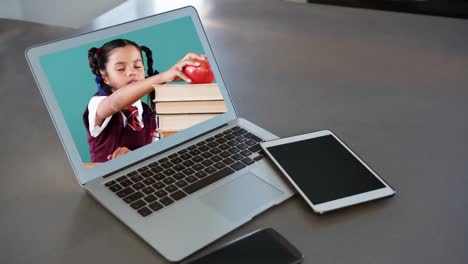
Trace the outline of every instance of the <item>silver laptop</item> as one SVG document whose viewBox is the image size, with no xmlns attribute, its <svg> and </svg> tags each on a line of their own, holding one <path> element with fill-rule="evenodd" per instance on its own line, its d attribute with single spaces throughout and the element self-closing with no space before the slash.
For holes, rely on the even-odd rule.
<svg viewBox="0 0 468 264">
<path fill-rule="evenodd" d="M 95 199 L 167 259 L 171 261 L 179 261 L 245 223 L 258 214 L 292 196 L 294 192 L 285 182 L 260 151 L 259 142 L 278 138 L 271 133 L 244 119 L 238 117 L 214 57 L 196 10 L 191 6 L 92 32 L 31 47 L 26 52 L 27 59 L 79 183 Z M 175 78 L 172 82 L 155 83 L 145 90 L 149 93 L 130 105 L 137 105 L 136 115 L 125 115 L 126 106 L 114 107 L 112 113 L 105 115 L 102 105 L 115 97 L 120 88 L 135 94 L 136 89 L 142 90 L 142 82 L 167 71 L 188 54 L 206 56 L 215 78 L 208 84 L 196 84 Z M 139 59 L 132 62 L 130 53 L 143 45 L 151 51 L 154 71 L 141 79 L 118 87 L 111 71 L 134 74 L 141 68 L 149 70 L 147 51 L 138 49 Z M 138 46 L 121 46 L 111 49 L 105 45 L 118 39 L 130 40 Z M 103 72 L 92 71 L 91 58 L 100 58 Z M 116 56 L 125 59 L 111 66 Z M 140 127 L 135 129 L 133 121 Z M 125 48 L 129 53 L 121 53 Z"/>
</svg>

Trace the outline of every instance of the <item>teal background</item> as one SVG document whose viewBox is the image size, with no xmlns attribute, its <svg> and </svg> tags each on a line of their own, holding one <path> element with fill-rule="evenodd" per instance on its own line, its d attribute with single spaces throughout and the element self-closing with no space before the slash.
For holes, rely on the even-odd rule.
<svg viewBox="0 0 468 264">
<path fill-rule="evenodd" d="M 93 47 L 100 47 L 105 43 L 113 39 L 122 38 L 131 40 L 135 42 L 139 45 L 147 46 L 152 50 L 154 63 L 153 67 L 160 72 L 166 71 L 189 52 L 193 52 L 205 54 L 204 50 L 200 41 L 193 23 L 191 17 L 184 17 L 179 19 L 108 38 L 48 55 L 40 57 L 40 62 L 48 79 L 49 83 L 64 117 L 66 123 L 69 128 L 83 162 L 90 162 L 90 157 L 86 131 L 83 121 L 82 116 L 90 99 L 97 90 L 97 87 L 94 81 L 95 77 L 92 73 L 88 63 L 88 50 Z M 143 56 L 146 66 L 146 57 L 144 52 Z M 145 98 L 142 102 L 147 102 Z"/>
</svg>

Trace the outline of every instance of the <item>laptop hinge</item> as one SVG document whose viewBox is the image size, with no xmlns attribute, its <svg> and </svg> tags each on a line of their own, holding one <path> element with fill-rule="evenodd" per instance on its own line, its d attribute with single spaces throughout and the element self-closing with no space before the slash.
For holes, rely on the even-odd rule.
<svg viewBox="0 0 468 264">
<path fill-rule="evenodd" d="M 112 176 L 116 173 L 118 172 L 126 169 L 144 161 L 155 157 L 156 156 L 160 155 L 180 146 L 203 136 L 212 132 L 228 125 L 227 123 L 224 124 L 219 126 L 205 132 L 189 139 L 182 142 L 164 150 L 147 157 L 147 158 L 142 159 L 137 162 L 130 164 L 115 171 L 113 171 L 103 176 L 102 177 L 102 178 L 106 178 Z"/>
</svg>

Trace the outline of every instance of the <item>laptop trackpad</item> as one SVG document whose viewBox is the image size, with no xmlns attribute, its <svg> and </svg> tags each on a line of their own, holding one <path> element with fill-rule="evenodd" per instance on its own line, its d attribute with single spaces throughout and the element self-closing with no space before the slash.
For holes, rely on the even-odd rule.
<svg viewBox="0 0 468 264">
<path fill-rule="evenodd" d="M 214 209 L 229 220 L 234 221 L 250 216 L 259 209 L 268 205 L 269 205 L 283 195 L 283 193 L 269 184 L 260 179 L 254 174 L 250 172 L 200 197 L 200 200 L 205 204 Z"/>
</svg>

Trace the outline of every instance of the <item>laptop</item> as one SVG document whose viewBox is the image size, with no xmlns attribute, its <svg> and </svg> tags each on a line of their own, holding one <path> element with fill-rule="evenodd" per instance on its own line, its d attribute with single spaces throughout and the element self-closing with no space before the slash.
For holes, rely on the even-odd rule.
<svg viewBox="0 0 468 264">
<path fill-rule="evenodd" d="M 231 231 L 244 224 L 260 213 L 292 196 L 294 192 L 263 154 L 258 143 L 279 138 L 273 134 L 238 116 L 211 49 L 197 12 L 192 6 L 179 9 L 83 34 L 35 46 L 26 50 L 27 60 L 79 183 L 97 201 L 169 261 L 180 261 Z M 215 79 L 207 84 L 194 84 L 176 78 L 170 82 L 158 82 L 167 71 L 188 56 L 206 56 Z M 102 105 L 123 92 L 144 87 L 141 83 L 151 79 L 157 80 L 144 90 L 150 92 L 131 104 L 139 106 L 136 116 L 124 115 L 124 106 L 114 107 L 110 116 L 103 115 Z M 138 71 L 141 66 L 147 74 L 149 60 L 154 72 L 143 80 L 131 82 L 117 89 L 110 85 L 111 91 L 102 91 L 111 79 L 111 71 Z M 151 61 L 146 48 L 142 53 L 134 46 L 122 46 L 118 53 L 105 45 L 118 39 L 130 41 L 151 50 Z M 126 48 L 133 52 L 137 49 L 140 61 L 125 60 L 112 65 L 113 60 Z M 102 72 L 96 73 L 90 65 L 95 56 L 101 59 Z M 133 144 L 133 139 L 121 141 L 124 135 L 144 135 L 145 140 L 135 139 L 142 144 Z M 134 120 L 140 126 L 139 130 L 132 126 Z M 124 66 L 119 69 L 113 67 L 119 63 Z M 161 107 L 165 103 L 174 107 Z"/>
</svg>

